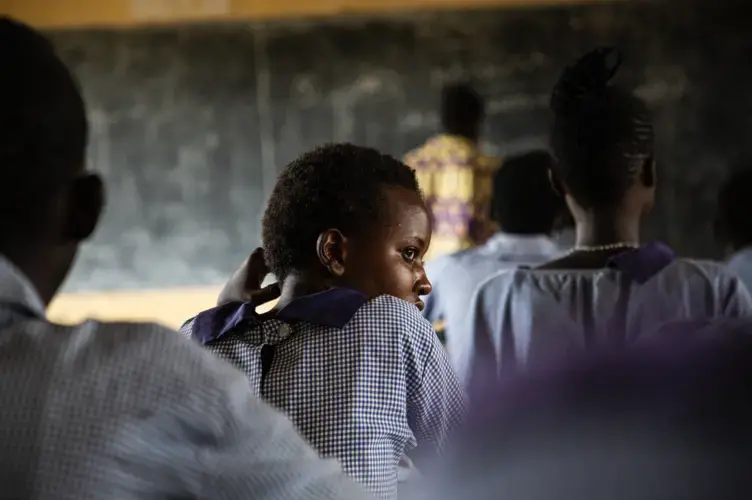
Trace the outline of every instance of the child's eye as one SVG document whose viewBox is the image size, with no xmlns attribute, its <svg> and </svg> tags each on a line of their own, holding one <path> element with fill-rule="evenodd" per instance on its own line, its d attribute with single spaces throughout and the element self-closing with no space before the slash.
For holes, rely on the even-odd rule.
<svg viewBox="0 0 752 500">
<path fill-rule="evenodd" d="M 419 253 L 417 249 L 413 248 L 408 248 L 403 250 L 402 249 L 401 255 L 402 253 L 402 258 L 407 262 L 411 263 L 418 257 Z"/>
</svg>

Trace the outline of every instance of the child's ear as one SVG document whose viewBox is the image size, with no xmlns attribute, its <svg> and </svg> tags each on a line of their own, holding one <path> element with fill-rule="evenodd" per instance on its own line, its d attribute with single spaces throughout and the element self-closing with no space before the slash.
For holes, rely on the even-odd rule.
<svg viewBox="0 0 752 500">
<path fill-rule="evenodd" d="M 320 234 L 317 241 L 317 255 L 320 262 L 329 272 L 333 277 L 341 277 L 345 272 L 345 263 L 347 252 L 347 241 L 344 235 L 338 229 L 329 229 Z"/>
</svg>

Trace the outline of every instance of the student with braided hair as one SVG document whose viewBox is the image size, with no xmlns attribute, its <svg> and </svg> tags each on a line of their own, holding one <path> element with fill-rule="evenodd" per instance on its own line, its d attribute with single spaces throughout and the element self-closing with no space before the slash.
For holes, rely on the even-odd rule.
<svg viewBox="0 0 752 500">
<path fill-rule="evenodd" d="M 479 355 L 486 356 L 493 371 L 544 361 L 568 352 L 627 343 L 667 322 L 744 315 L 752 310 L 752 300 L 743 285 L 719 264 L 678 259 L 669 247 L 661 243 L 640 243 L 641 222 L 653 207 L 656 187 L 656 167 L 654 159 L 654 130 L 647 106 L 626 89 L 610 84 L 621 64 L 620 56 L 614 49 L 600 48 L 585 55 L 574 66 L 566 69 L 552 92 L 551 105 L 554 117 L 550 146 L 555 159 L 551 172 L 551 181 L 568 206 L 576 222 L 576 246 L 568 253 L 535 269 L 501 273 L 490 278 L 478 288 L 468 315 L 467 330 L 472 332 L 474 345 L 463 364 L 480 369 Z"/>
</svg>

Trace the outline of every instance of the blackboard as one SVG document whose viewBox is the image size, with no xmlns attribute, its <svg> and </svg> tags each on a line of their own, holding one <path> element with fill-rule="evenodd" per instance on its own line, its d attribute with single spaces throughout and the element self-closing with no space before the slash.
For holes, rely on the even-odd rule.
<svg viewBox="0 0 752 500">
<path fill-rule="evenodd" d="M 595 6 L 463 12 L 370 18 L 347 18 L 311 22 L 194 26 L 128 31 L 51 32 L 53 40 L 82 81 L 92 123 L 91 164 L 106 176 L 110 190 L 108 211 L 94 240 L 84 248 L 69 283 L 69 291 L 219 284 L 259 241 L 261 212 L 278 170 L 302 151 L 326 141 L 352 141 L 401 155 L 437 131 L 437 101 L 442 83 L 469 77 L 488 99 L 489 115 L 485 139 L 490 152 L 502 155 L 544 145 L 549 124 L 548 94 L 564 64 L 596 44 L 616 45 L 626 53 L 624 84 L 634 84 L 655 112 L 659 147 L 660 200 L 650 220 L 648 237 L 661 237 L 687 256 L 717 257 L 711 229 L 717 187 L 730 168 L 729 162 L 752 147 L 746 137 L 752 126 L 752 47 L 744 2 L 675 2 L 625 2 Z"/>
</svg>

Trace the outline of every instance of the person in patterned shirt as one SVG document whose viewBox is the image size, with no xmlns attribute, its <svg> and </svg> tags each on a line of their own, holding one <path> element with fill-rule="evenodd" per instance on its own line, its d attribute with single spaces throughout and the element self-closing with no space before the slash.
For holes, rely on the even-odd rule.
<svg viewBox="0 0 752 500">
<path fill-rule="evenodd" d="M 257 394 L 289 415 L 301 432 L 323 456 L 339 458 L 344 470 L 382 499 L 397 498 L 399 463 L 407 456 L 419 467 L 442 451 L 448 435 L 462 421 L 466 399 L 434 330 L 419 312 L 424 307 L 420 297 L 432 291 L 422 264 L 432 236 L 430 219 L 413 170 L 396 159 L 369 148 L 340 144 L 325 146 L 305 154 L 283 169 L 263 218 L 263 243 L 269 268 L 281 284 L 281 298 L 271 311 L 258 315 L 252 306 L 234 301 L 199 314 L 184 325 L 182 332 L 243 370 Z"/>
<path fill-rule="evenodd" d="M 405 163 L 416 170 L 419 184 L 424 194 L 434 223 L 433 240 L 428 259 L 470 248 L 483 243 L 498 230 L 489 217 L 493 175 L 500 165 L 500 160 L 481 154 L 478 143 L 485 111 L 483 100 L 473 89 L 465 85 L 451 85 L 442 90 L 441 117 L 443 132 L 427 141 L 423 146 L 408 153 L 404 159 Z"/>
</svg>

